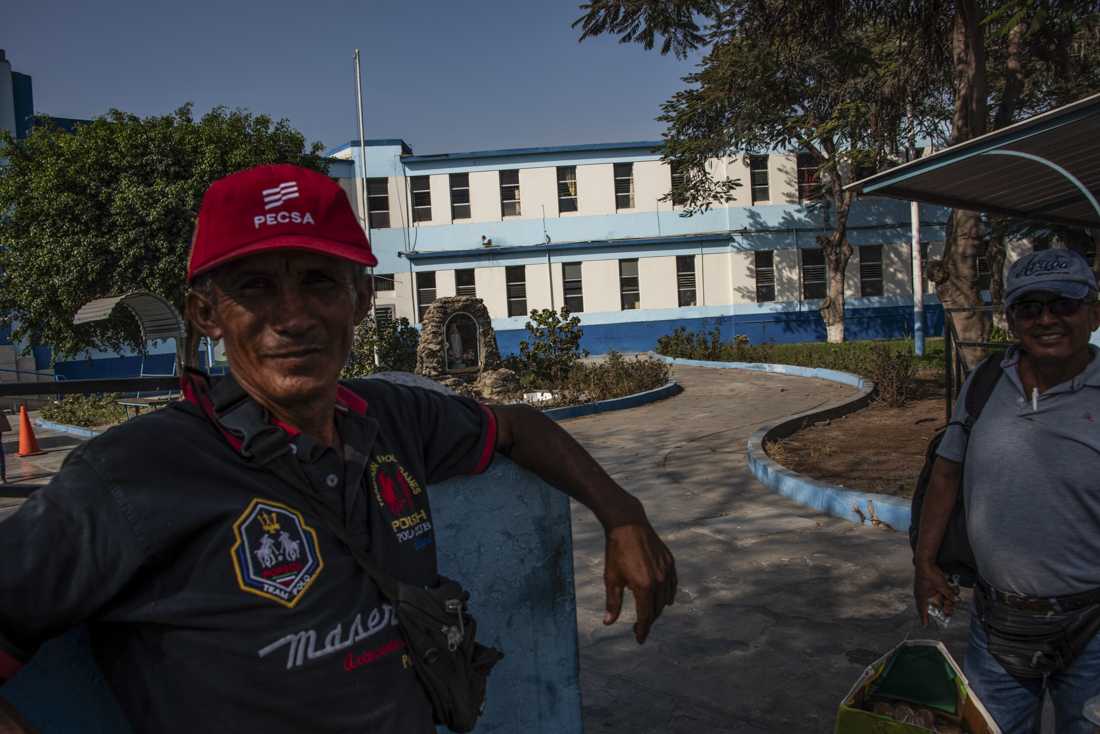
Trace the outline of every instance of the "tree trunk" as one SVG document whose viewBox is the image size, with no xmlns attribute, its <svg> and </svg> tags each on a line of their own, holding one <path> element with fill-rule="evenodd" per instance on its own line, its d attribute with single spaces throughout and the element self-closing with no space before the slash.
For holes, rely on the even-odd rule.
<svg viewBox="0 0 1100 734">
<path fill-rule="evenodd" d="M 845 303 L 844 286 L 846 267 L 854 250 L 846 237 L 846 224 L 853 197 L 852 192 L 844 191 L 839 171 L 831 170 L 826 174 L 830 177 L 836 208 L 836 222 L 832 235 L 828 237 L 819 235 L 815 238 L 824 253 L 827 269 L 829 285 L 829 292 L 819 308 L 827 329 L 827 341 L 831 343 L 840 343 L 845 341 L 845 331 L 844 308 Z"/>
<path fill-rule="evenodd" d="M 986 133 L 988 114 L 988 81 L 984 40 L 983 13 L 976 0 L 956 0 L 956 15 L 953 36 L 953 55 L 956 73 L 956 94 L 952 127 L 951 145 L 956 145 Z M 980 213 L 956 209 L 952 212 L 945 244 L 944 259 L 929 266 L 930 279 L 937 284 L 937 294 L 945 308 L 970 308 L 984 305 L 978 289 L 976 259 L 985 232 Z M 989 338 L 990 321 L 984 313 L 959 313 L 953 319 L 961 341 L 984 342 Z M 967 364 L 971 370 L 987 355 L 984 348 L 969 347 L 962 350 Z"/>
<path fill-rule="evenodd" d="M 986 259 L 990 273 L 990 290 L 991 304 L 998 308 L 992 314 L 994 326 L 1003 330 L 1008 330 L 1007 320 L 1003 309 L 1005 297 L 1004 268 L 1006 257 L 1005 230 L 1007 225 L 1004 217 L 997 216 L 991 218 L 991 230 L 986 253 Z"/>
</svg>

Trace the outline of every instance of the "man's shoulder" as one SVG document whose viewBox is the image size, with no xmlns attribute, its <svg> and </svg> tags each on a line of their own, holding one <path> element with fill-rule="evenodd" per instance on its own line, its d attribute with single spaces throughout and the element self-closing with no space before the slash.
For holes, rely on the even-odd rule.
<svg viewBox="0 0 1100 734">
<path fill-rule="evenodd" d="M 399 410 L 403 408 L 412 408 L 418 401 L 442 396 L 449 397 L 458 397 L 454 392 L 427 377 L 405 372 L 383 372 L 367 377 L 341 381 L 341 385 L 365 400 L 370 408 L 394 408 Z"/>
<path fill-rule="evenodd" d="M 146 457 L 168 456 L 173 454 L 190 455 L 205 444 L 218 441 L 219 437 L 207 419 L 191 404 L 180 401 L 116 425 L 81 446 L 76 453 L 84 457 L 94 456 L 109 460 L 123 456 L 139 461 Z"/>
</svg>

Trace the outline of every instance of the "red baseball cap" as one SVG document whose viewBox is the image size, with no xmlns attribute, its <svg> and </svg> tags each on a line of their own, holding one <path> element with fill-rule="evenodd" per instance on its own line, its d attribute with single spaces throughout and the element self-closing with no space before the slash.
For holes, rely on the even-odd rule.
<svg viewBox="0 0 1100 734">
<path fill-rule="evenodd" d="M 189 262 L 187 281 L 190 285 L 196 276 L 234 259 L 262 252 L 283 249 L 307 250 L 371 266 L 378 264 L 368 239 L 353 210 L 346 194 L 339 184 L 322 174 L 288 164 L 260 166 L 225 177 L 213 183 L 206 192 L 196 223 Z"/>
</svg>

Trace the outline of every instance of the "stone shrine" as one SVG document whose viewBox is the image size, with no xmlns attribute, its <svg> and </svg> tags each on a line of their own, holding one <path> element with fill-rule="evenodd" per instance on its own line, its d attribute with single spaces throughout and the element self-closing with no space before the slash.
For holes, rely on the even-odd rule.
<svg viewBox="0 0 1100 734">
<path fill-rule="evenodd" d="M 484 400 L 518 399 L 522 393 L 518 377 L 510 370 L 503 368 L 495 334 L 488 311 L 481 299 L 470 296 L 457 296 L 437 299 L 430 306 L 422 319 L 415 373 L 429 378 L 462 395 Z"/>
</svg>

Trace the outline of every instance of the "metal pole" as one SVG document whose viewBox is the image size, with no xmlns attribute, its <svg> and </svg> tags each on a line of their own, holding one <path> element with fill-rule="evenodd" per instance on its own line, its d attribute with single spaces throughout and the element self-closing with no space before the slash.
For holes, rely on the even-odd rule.
<svg viewBox="0 0 1100 734">
<path fill-rule="evenodd" d="M 354 55 L 356 78 L 356 89 L 360 158 L 360 175 L 362 184 L 360 196 L 360 210 L 364 224 L 364 229 L 369 233 L 369 220 L 364 129 L 359 52 L 357 48 Z M 374 363 L 376 367 L 380 365 L 380 360 L 377 348 L 378 334 L 378 329 L 376 303 L 376 293 L 373 280 L 374 268 L 370 267 L 367 274 L 371 279 L 372 291 L 371 316 L 375 345 L 373 349 Z"/>
<path fill-rule="evenodd" d="M 922 259 L 920 225 L 920 203 L 913 201 L 911 205 L 911 234 L 912 250 L 911 254 L 913 275 L 914 321 L 914 346 L 916 355 L 921 357 L 924 353 L 925 342 L 924 325 L 923 290 Z M 916 159 L 915 117 L 912 102 L 908 106 L 907 114 L 909 125 L 909 153 L 908 158 L 910 162 Z"/>
<path fill-rule="evenodd" d="M 920 221 L 920 204 L 914 200 L 911 204 L 911 231 L 913 300 L 914 314 L 914 339 L 915 355 L 920 356 L 924 355 L 925 347 L 922 260 Z"/>
</svg>

